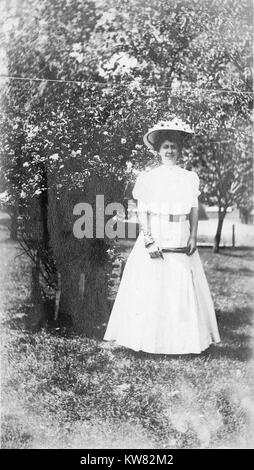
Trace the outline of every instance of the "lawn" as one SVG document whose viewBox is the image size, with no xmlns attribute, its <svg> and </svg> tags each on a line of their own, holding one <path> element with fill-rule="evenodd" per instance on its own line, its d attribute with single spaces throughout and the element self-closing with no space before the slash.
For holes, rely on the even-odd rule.
<svg viewBox="0 0 254 470">
<path fill-rule="evenodd" d="M 113 346 L 106 342 L 68 334 L 58 330 L 45 329 L 34 334 L 23 328 L 29 305 L 29 261 L 23 256 L 18 256 L 16 243 L 9 241 L 6 226 L 0 226 L 0 241 L 2 337 L 2 448 L 173 448 L 254 448 L 254 422 L 253 291 L 254 253 L 251 249 L 224 249 L 214 256 L 209 248 L 199 248 L 214 300 L 222 340 L 221 344 L 211 347 L 199 356 L 174 357 L 134 352 L 121 346 Z"/>
</svg>

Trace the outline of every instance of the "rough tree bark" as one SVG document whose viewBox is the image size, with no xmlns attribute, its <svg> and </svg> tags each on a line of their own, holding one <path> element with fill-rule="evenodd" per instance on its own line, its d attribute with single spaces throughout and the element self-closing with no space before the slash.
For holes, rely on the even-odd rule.
<svg viewBox="0 0 254 470">
<path fill-rule="evenodd" d="M 62 191 L 60 197 L 57 193 L 53 174 L 49 178 L 48 209 L 48 223 L 50 242 L 56 261 L 57 269 L 61 279 L 61 287 L 58 319 L 61 324 L 70 325 L 79 333 L 84 334 L 89 337 L 96 336 L 99 331 L 99 326 L 109 317 L 108 288 L 106 253 L 107 247 L 103 239 L 77 239 L 73 233 L 73 224 L 76 219 L 73 214 L 74 205 L 86 199 L 83 191 Z"/>
<path fill-rule="evenodd" d="M 75 262 L 65 263 L 60 267 L 61 275 L 61 291 L 59 311 L 59 319 L 66 324 L 70 321 L 75 330 L 80 333 L 90 337 L 97 336 L 96 331 L 100 326 L 108 317 L 108 300 L 107 277 L 105 267 L 97 261 L 86 256 L 86 261 L 83 266 L 79 263 Z M 85 250 L 90 251 L 89 246 Z"/>
<path fill-rule="evenodd" d="M 40 327 L 44 325 L 46 321 L 46 315 L 45 306 L 42 297 L 41 293 L 40 278 L 40 266 L 39 268 L 40 259 L 37 253 L 36 263 L 32 266 L 31 271 L 31 300 L 33 307 L 33 311 L 27 317 L 27 327 L 33 331 L 37 331 Z"/>
<path fill-rule="evenodd" d="M 40 279 L 41 267 L 45 261 L 48 261 L 49 253 L 49 242 L 48 219 L 48 200 L 47 177 L 46 168 L 43 167 L 41 184 L 44 189 L 35 202 L 34 200 L 35 205 L 34 209 L 35 211 L 36 205 L 39 210 L 38 215 L 39 219 L 38 224 L 35 225 L 35 231 L 31 233 L 33 237 L 37 242 L 38 249 L 36 257 L 36 261 L 32 267 L 31 280 L 31 287 L 32 293 L 31 298 L 33 306 L 33 310 L 30 321 L 30 328 L 35 329 L 45 325 L 49 317 L 49 312 L 47 312 L 48 305 L 43 300 L 42 296 Z"/>
</svg>

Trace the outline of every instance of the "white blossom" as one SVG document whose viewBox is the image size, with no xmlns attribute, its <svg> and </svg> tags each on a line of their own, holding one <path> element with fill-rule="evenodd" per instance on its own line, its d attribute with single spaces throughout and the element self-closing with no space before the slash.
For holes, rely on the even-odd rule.
<svg viewBox="0 0 254 470">
<path fill-rule="evenodd" d="M 59 159 L 59 155 L 56 153 L 54 154 L 49 157 L 51 160 L 56 161 Z"/>
<path fill-rule="evenodd" d="M 38 189 L 33 193 L 36 195 L 40 195 L 42 191 L 39 189 Z"/>
<path fill-rule="evenodd" d="M 11 198 L 10 197 L 7 191 L 3 191 L 5 192 L 0 193 L 0 202 L 4 203 L 9 202 L 7 201 Z"/>
</svg>

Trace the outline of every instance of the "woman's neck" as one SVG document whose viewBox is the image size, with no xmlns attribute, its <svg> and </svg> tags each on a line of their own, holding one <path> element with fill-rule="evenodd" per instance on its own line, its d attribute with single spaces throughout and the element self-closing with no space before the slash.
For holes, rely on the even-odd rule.
<svg viewBox="0 0 254 470">
<path fill-rule="evenodd" d="M 162 165 L 168 167 L 177 167 L 178 165 L 174 162 L 169 162 L 171 163 L 166 162 L 162 162 Z"/>
</svg>

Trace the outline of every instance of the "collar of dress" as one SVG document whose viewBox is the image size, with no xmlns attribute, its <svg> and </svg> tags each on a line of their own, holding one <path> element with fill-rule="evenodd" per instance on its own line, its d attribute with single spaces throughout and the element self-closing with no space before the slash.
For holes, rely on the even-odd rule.
<svg viewBox="0 0 254 470">
<path fill-rule="evenodd" d="M 182 168 L 178 165 L 175 164 L 171 165 L 163 164 L 159 167 L 164 171 L 165 170 L 174 171 Z"/>
</svg>

